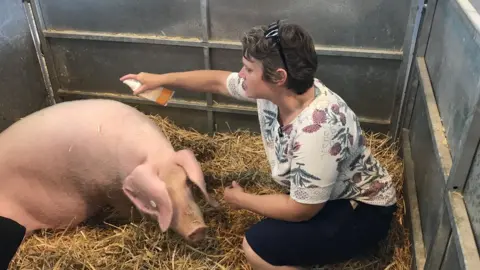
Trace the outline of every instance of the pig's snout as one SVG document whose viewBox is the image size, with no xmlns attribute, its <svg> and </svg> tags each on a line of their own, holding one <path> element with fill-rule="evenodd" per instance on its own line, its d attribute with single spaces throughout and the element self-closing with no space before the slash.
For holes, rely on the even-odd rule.
<svg viewBox="0 0 480 270">
<path fill-rule="evenodd" d="M 196 243 L 197 242 L 204 240 L 206 236 L 206 226 L 202 226 L 204 227 L 199 227 L 197 228 L 193 231 L 187 236 L 189 241 Z"/>
</svg>

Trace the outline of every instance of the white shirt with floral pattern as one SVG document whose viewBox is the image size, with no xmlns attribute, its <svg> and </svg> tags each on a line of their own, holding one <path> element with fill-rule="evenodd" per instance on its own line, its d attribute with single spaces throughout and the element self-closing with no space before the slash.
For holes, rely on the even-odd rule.
<svg viewBox="0 0 480 270">
<path fill-rule="evenodd" d="M 268 100 L 248 98 L 242 86 L 243 81 L 235 71 L 230 74 L 226 82 L 229 93 L 236 99 L 256 102 L 262 137 L 271 170 L 272 177 L 278 183 L 289 188 L 291 198 L 300 203 L 314 204 L 336 199 L 351 199 L 373 205 L 388 206 L 396 203 L 396 192 L 391 177 L 388 173 L 372 155 L 369 148 L 365 146 L 364 139 L 357 116 L 347 105 L 344 100 L 316 79 L 314 83 L 316 99 L 306 108 L 288 125 L 281 127 L 277 119 L 277 106 Z"/>
</svg>

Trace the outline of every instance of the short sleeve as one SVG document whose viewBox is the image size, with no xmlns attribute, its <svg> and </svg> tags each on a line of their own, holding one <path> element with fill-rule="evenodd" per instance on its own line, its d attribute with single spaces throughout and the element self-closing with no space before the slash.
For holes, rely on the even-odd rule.
<svg viewBox="0 0 480 270">
<path fill-rule="evenodd" d="M 290 196 L 297 202 L 308 204 L 313 204 L 322 203 L 329 200 L 337 179 L 338 174 L 337 167 L 338 165 L 337 160 L 340 153 L 337 148 L 338 145 L 332 141 L 331 131 L 328 126 L 313 126 L 305 126 L 296 137 L 294 143 L 294 154 L 289 175 L 290 185 Z"/>
<path fill-rule="evenodd" d="M 251 102 L 253 103 L 257 101 L 256 100 L 252 98 L 247 97 L 245 91 L 243 87 L 243 83 L 244 79 L 241 78 L 237 72 L 232 72 L 227 78 L 226 84 L 227 86 L 228 91 L 231 96 L 236 99 Z"/>
</svg>

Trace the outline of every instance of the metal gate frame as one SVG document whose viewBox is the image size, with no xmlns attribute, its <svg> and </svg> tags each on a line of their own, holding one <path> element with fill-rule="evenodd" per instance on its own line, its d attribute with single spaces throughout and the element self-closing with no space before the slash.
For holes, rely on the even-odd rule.
<svg viewBox="0 0 480 270">
<path fill-rule="evenodd" d="M 463 196 L 464 189 L 473 163 L 475 154 L 480 142 L 480 97 L 477 103 L 472 115 L 465 124 L 467 132 L 463 133 L 461 140 L 463 144 L 458 152 L 462 154 L 452 164 L 452 160 L 449 149 L 443 143 L 446 139 L 434 94 L 430 76 L 426 65 L 425 58 L 437 2 L 442 0 L 430 0 L 425 6 L 426 12 L 423 17 L 417 43 L 414 50 L 415 60 L 406 79 L 408 83 L 405 101 L 400 118 L 400 125 L 403 129 L 403 140 L 406 171 L 406 184 L 414 185 L 412 170 L 409 136 L 409 129 L 411 122 L 415 98 L 424 98 L 428 109 L 429 126 L 437 158 L 440 163 L 446 179 L 442 205 L 439 217 L 436 221 L 436 233 L 429 247 L 423 246 L 423 242 L 415 188 L 409 187 L 414 194 L 407 194 L 407 200 L 414 205 L 409 207 L 416 220 L 412 221 L 413 236 L 415 240 L 413 246 L 416 263 L 413 268 L 430 270 L 441 269 L 446 259 L 448 247 L 451 241 L 455 244 L 461 269 L 480 269 L 480 260 L 479 253 Z M 468 0 L 450 0 L 476 40 L 480 41 L 480 15 Z M 422 87 L 424 93 L 417 93 L 419 83 Z M 413 72 L 417 72 L 418 80 L 414 79 Z M 473 145 L 477 147 L 467 148 Z"/>
<path fill-rule="evenodd" d="M 128 95 L 66 90 L 61 89 L 56 72 L 54 59 L 48 39 L 67 39 L 101 41 L 128 42 L 142 44 L 153 44 L 170 45 L 203 48 L 204 69 L 211 69 L 211 49 L 220 49 L 241 50 L 240 42 L 226 42 L 210 40 L 210 27 L 208 10 L 209 0 L 199 0 L 199 8 L 201 12 L 202 30 L 202 36 L 200 40 L 190 39 L 153 37 L 148 35 L 138 35 L 101 33 L 82 31 L 50 30 L 46 28 L 39 1 L 35 0 L 22 0 L 31 26 L 32 36 L 36 36 L 35 43 L 39 57 L 42 71 L 46 80 L 45 84 L 48 91 L 57 102 L 64 98 L 105 97 L 135 104 L 152 104 L 138 97 Z M 424 0 L 412 0 L 404 41 L 403 50 L 367 49 L 354 47 L 348 48 L 316 45 L 316 51 L 318 56 L 342 56 L 403 61 L 408 58 L 408 62 L 402 63 L 398 71 L 397 82 L 391 117 L 387 120 L 372 119 L 359 117 L 361 122 L 373 127 L 395 133 L 399 128 L 400 110 L 402 106 L 405 94 L 404 82 L 412 61 L 412 49 L 416 39 L 415 37 L 418 30 L 419 9 L 417 1 Z M 206 93 L 206 101 L 194 102 L 173 99 L 169 104 L 171 108 L 184 108 L 205 111 L 207 115 L 209 134 L 215 130 L 214 112 L 219 112 L 252 115 L 257 115 L 256 107 L 245 105 L 216 104 L 211 93 Z"/>
</svg>

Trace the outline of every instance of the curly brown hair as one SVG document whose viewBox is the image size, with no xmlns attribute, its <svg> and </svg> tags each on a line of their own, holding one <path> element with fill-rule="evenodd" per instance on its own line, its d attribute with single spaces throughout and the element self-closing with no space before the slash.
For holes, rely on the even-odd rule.
<svg viewBox="0 0 480 270">
<path fill-rule="evenodd" d="M 277 71 L 278 68 L 282 68 L 288 71 L 286 82 L 287 87 L 297 94 L 303 94 L 313 85 L 315 73 L 317 69 L 317 57 L 313 39 L 301 26 L 294 24 L 280 23 L 278 31 L 280 38 L 280 44 L 285 57 L 287 67 L 284 66 L 278 47 L 272 39 L 265 38 L 265 32 L 268 26 L 256 26 L 245 32 L 241 39 L 243 56 L 251 62 L 253 58 L 262 63 L 263 69 L 263 80 L 274 83 L 281 79 L 280 75 Z"/>
</svg>

